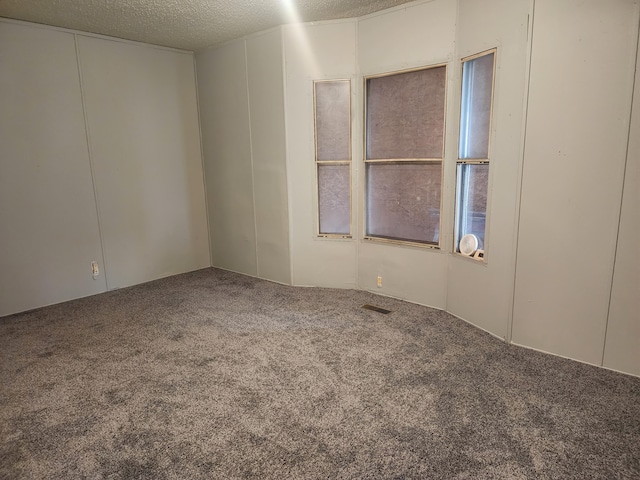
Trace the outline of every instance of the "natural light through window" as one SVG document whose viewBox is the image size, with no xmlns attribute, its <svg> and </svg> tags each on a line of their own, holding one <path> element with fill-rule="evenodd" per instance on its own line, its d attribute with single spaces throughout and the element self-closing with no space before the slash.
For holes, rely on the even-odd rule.
<svg viewBox="0 0 640 480">
<path fill-rule="evenodd" d="M 429 67 L 365 78 L 366 124 L 365 181 L 366 185 L 365 239 L 438 246 L 440 239 L 440 221 L 442 174 L 442 162 L 444 155 L 445 105 L 447 72 L 445 64 Z"/>
<path fill-rule="evenodd" d="M 349 80 L 314 81 L 314 102 L 317 187 L 318 217 L 318 236 L 336 236 L 349 237 L 351 233 L 351 91 Z"/>
<path fill-rule="evenodd" d="M 477 259 L 484 259 L 485 239 L 488 200 L 491 124 L 495 62 L 496 50 L 491 50 L 462 60 L 462 81 L 456 192 L 455 251 Z"/>
</svg>

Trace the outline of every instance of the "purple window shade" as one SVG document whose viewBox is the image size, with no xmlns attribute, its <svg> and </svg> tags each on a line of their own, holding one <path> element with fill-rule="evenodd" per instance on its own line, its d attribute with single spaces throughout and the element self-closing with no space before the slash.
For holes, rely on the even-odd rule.
<svg viewBox="0 0 640 480">
<path fill-rule="evenodd" d="M 367 100 L 366 123 L 367 130 L 366 159 L 438 159 L 443 157 L 443 149 L 445 113 L 446 66 L 432 68 L 367 79 Z"/>
<path fill-rule="evenodd" d="M 351 219 L 350 216 L 350 165 L 342 165 L 320 164 L 318 168 L 319 228 L 319 233 L 324 234 L 336 234 L 349 235 Z"/>
<path fill-rule="evenodd" d="M 350 160 L 350 81 L 336 81 L 332 82 L 315 82 L 315 106 L 317 161 L 345 161 Z"/>
<path fill-rule="evenodd" d="M 439 238 L 441 187 L 442 165 L 436 164 L 404 162 L 402 163 L 370 163 L 366 164 L 367 200 L 367 212 L 366 235 L 370 236 L 432 244 L 438 244 Z"/>
</svg>

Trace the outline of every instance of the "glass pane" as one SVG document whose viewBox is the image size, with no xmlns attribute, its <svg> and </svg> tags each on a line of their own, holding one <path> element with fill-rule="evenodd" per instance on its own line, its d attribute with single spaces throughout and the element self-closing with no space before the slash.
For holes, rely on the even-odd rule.
<svg viewBox="0 0 640 480">
<path fill-rule="evenodd" d="M 456 246 L 465 234 L 474 234 L 478 239 L 479 249 L 484 249 L 484 244 L 486 221 L 489 168 L 488 164 L 463 165 L 457 167 L 458 188 L 457 211 L 457 235 Z"/>
<path fill-rule="evenodd" d="M 441 183 L 441 164 L 410 163 L 389 164 L 370 163 L 366 165 L 367 197 L 367 214 L 366 235 L 371 236 L 434 244 L 438 244 L 439 238 Z"/>
<path fill-rule="evenodd" d="M 330 82 L 315 82 L 315 113 L 317 161 L 343 160 L 350 160 L 350 81 L 334 81 Z"/>
<path fill-rule="evenodd" d="M 463 63 L 462 95 L 461 106 L 459 150 L 459 159 L 488 159 L 490 130 L 491 110 L 493 79 L 494 52 Z"/>
<path fill-rule="evenodd" d="M 322 234 L 335 234 L 350 235 L 350 165 L 340 165 L 320 164 L 318 168 L 319 225 L 319 232 Z"/>
<path fill-rule="evenodd" d="M 367 134 L 367 159 L 402 159 L 443 158 L 443 153 L 445 92 L 446 86 L 446 66 L 367 79 L 367 108 L 366 112 Z"/>
</svg>

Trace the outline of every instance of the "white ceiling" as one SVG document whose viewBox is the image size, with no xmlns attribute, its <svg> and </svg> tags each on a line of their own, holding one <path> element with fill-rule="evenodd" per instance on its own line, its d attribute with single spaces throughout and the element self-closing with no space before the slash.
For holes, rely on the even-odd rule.
<svg viewBox="0 0 640 480">
<path fill-rule="evenodd" d="M 0 16 L 50 25 L 194 51 L 232 39 L 279 25 L 298 21 L 307 22 L 360 16 L 405 3 L 411 0 L 0 0 Z"/>
</svg>

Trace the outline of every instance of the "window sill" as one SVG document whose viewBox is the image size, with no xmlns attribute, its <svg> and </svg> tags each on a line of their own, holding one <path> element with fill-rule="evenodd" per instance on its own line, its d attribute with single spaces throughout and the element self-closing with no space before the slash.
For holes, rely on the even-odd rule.
<svg viewBox="0 0 640 480">
<path fill-rule="evenodd" d="M 352 240 L 353 236 L 352 235 L 340 234 L 317 234 L 316 237 L 318 239 L 340 240 Z"/>
<path fill-rule="evenodd" d="M 397 239 L 381 237 L 365 236 L 362 239 L 366 242 L 377 243 L 382 244 L 404 246 L 411 247 L 415 247 L 423 249 L 441 251 L 439 244 L 433 244 Z"/>
<path fill-rule="evenodd" d="M 485 257 L 476 257 L 472 256 L 464 255 L 459 252 L 452 252 L 451 255 L 455 258 L 478 265 L 487 266 L 487 262 Z"/>
</svg>

